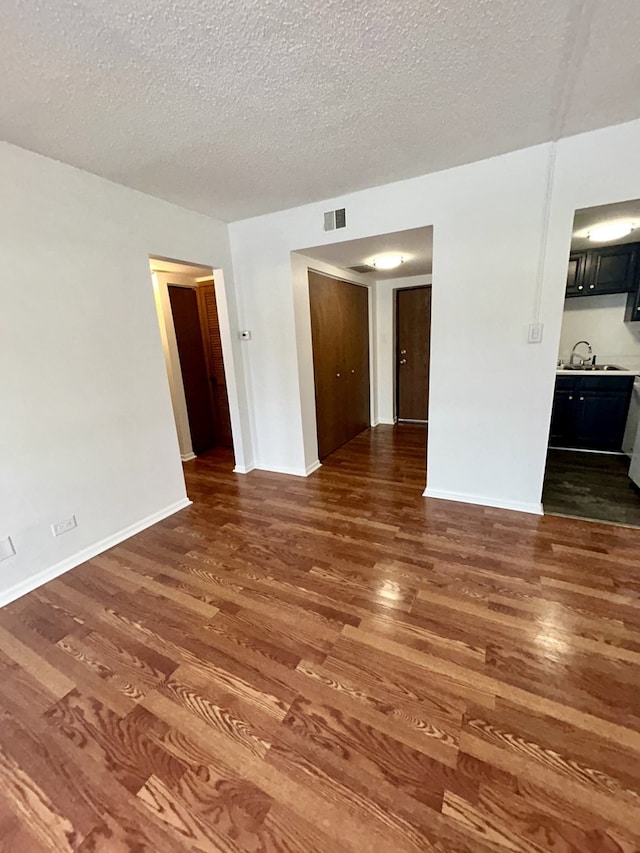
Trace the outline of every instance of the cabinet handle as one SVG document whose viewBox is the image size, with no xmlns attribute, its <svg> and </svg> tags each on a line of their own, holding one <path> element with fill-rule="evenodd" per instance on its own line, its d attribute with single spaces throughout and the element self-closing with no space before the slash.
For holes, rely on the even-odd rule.
<svg viewBox="0 0 640 853">
<path fill-rule="evenodd" d="M 568 401 L 572 401 L 573 400 L 573 396 L 571 395 L 570 394 L 568 398 L 570 400 Z"/>
<path fill-rule="evenodd" d="M 355 369 L 352 369 L 351 372 L 353 374 L 355 373 Z"/>
<path fill-rule="evenodd" d="M 341 375 L 341 373 L 337 373 L 336 376 L 339 378 Z"/>
<path fill-rule="evenodd" d="M 404 359 L 404 358 L 400 360 L 400 364 L 405 364 L 407 363 L 407 359 Z"/>
<path fill-rule="evenodd" d="M 583 286 L 581 285 L 576 289 L 581 290 L 583 289 Z"/>
<path fill-rule="evenodd" d="M 405 355 L 407 352 L 407 350 L 405 349 L 401 349 L 400 352 L 401 355 Z"/>
<path fill-rule="evenodd" d="M 582 395 L 579 399 L 580 401 L 584 401 L 584 397 Z"/>
<path fill-rule="evenodd" d="M 590 285 L 590 289 L 594 289 L 595 285 L 591 284 L 593 285 Z"/>
</svg>

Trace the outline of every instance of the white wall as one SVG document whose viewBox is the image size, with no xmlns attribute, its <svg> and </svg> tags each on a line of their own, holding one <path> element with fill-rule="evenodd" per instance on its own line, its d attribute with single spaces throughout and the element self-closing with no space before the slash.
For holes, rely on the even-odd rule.
<svg viewBox="0 0 640 853">
<path fill-rule="evenodd" d="M 434 248 L 428 494 L 539 512 L 572 223 L 575 209 L 640 197 L 640 121 L 566 139 L 558 144 L 548 243 L 543 240 L 545 185 L 551 145 L 543 145 L 450 170 L 231 224 L 230 233 L 236 282 L 241 292 L 246 322 L 254 332 L 251 350 L 246 351 L 255 439 L 262 466 L 304 469 L 308 424 L 302 424 L 301 399 L 313 382 L 307 365 L 297 363 L 296 328 L 289 253 L 298 247 L 434 225 Z M 324 210 L 346 206 L 349 227 L 339 234 L 323 231 Z M 542 344 L 527 345 L 527 326 L 539 317 L 546 325 Z M 538 262 L 544 260 L 542 287 L 538 295 Z"/>
<path fill-rule="evenodd" d="M 149 271 L 149 255 L 165 256 L 223 268 L 229 304 L 224 303 L 227 321 L 225 358 L 238 358 L 231 345 L 237 329 L 226 225 L 3 143 L 0 147 L 0 249 L 2 260 L 0 331 L 0 539 L 11 535 L 17 554 L 0 563 L 0 602 L 6 601 L 107 546 L 114 541 L 185 504 L 186 497 Z M 237 384 L 232 385 L 238 439 L 235 452 L 246 465 L 247 429 L 242 370 Z M 53 539 L 49 525 L 76 514 L 78 529 Z"/>
<path fill-rule="evenodd" d="M 573 347 L 577 341 L 586 340 L 590 342 L 599 363 L 612 363 L 634 370 L 640 370 L 640 323 L 625 323 L 624 318 L 627 299 L 627 294 L 612 294 L 579 298 L 570 298 L 565 301 L 559 350 L 559 357 L 568 362 Z M 584 355 L 586 348 L 580 346 L 579 353 Z"/>
<path fill-rule="evenodd" d="M 377 413 L 377 423 L 395 424 L 395 322 L 394 291 L 399 288 L 419 287 L 432 283 L 432 275 L 420 275 L 398 278 L 377 280 L 375 286 L 376 318 L 376 338 L 377 370 L 376 381 L 378 408 Z"/>
</svg>

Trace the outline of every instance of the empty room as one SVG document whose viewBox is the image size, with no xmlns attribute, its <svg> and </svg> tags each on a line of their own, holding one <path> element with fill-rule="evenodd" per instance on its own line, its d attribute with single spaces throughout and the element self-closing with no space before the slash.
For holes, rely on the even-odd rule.
<svg viewBox="0 0 640 853">
<path fill-rule="evenodd" d="M 5 0 L 0 35 L 0 189 L 0 392 L 0 850 L 10 853 L 285 853 L 502 853 L 631 853 L 640 850 L 640 307 L 640 5 L 632 0 L 485 0 L 374 0 L 218 2 L 153 0 Z"/>
</svg>

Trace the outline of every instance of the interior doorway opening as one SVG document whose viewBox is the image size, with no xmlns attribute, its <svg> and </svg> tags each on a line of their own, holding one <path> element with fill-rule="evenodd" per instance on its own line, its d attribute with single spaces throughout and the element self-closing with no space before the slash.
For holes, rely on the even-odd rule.
<svg viewBox="0 0 640 853">
<path fill-rule="evenodd" d="M 640 233 L 636 226 L 640 219 L 640 200 L 609 204 L 575 211 L 568 266 L 543 493 L 543 512 L 640 527 L 640 268 Z"/>
<path fill-rule="evenodd" d="M 306 248 L 292 253 L 292 273 L 294 290 L 306 468 L 309 474 L 320 462 L 331 461 L 333 453 L 363 431 L 382 427 L 380 434 L 391 426 L 400 434 L 404 425 L 412 421 L 411 442 L 416 442 L 416 431 L 421 431 L 426 456 L 429 391 L 433 228 L 430 226 Z M 385 441 L 390 452 L 398 453 L 398 441 Z"/>
<path fill-rule="evenodd" d="M 150 264 L 156 306 L 181 457 L 183 461 L 189 461 L 204 453 L 219 448 L 229 451 L 232 447 L 232 432 L 213 268 L 207 266 L 151 257 Z M 229 454 L 232 468 L 234 458 Z"/>
</svg>

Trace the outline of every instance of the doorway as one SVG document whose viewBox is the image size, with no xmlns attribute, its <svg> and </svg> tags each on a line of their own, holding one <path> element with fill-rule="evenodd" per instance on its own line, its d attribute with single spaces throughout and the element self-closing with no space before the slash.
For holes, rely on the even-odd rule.
<svg viewBox="0 0 640 853">
<path fill-rule="evenodd" d="M 568 267 L 542 500 L 545 513 L 571 516 L 640 527 L 640 322 L 640 234 L 634 225 L 640 217 L 640 199 L 580 210 L 575 213 Z"/>
<path fill-rule="evenodd" d="M 359 330 L 368 330 L 369 400 L 367 405 L 364 392 L 359 396 L 356 434 L 359 448 L 368 442 L 383 443 L 387 453 L 401 459 L 403 441 L 414 442 L 418 435 L 423 448 L 423 469 L 426 474 L 426 456 L 429 377 L 428 343 L 431 306 L 433 227 L 426 226 L 412 229 L 299 249 L 291 254 L 291 262 L 303 428 L 305 473 L 309 474 L 319 467 L 319 458 L 326 464 L 340 464 L 351 446 L 343 425 L 341 437 L 325 442 L 326 421 L 334 422 L 337 410 L 344 412 L 344 393 L 334 384 L 344 378 L 339 352 L 347 339 L 353 343 L 357 337 L 341 328 L 342 309 L 326 304 L 327 347 L 333 351 L 334 363 L 324 371 L 318 360 L 318 336 L 317 332 L 318 310 L 313 304 L 313 281 L 309 273 L 348 283 L 352 291 L 368 292 L 368 323 L 363 318 L 358 325 Z M 418 323 L 424 321 L 423 338 L 419 342 L 417 328 L 411 347 L 422 368 L 415 380 L 416 387 L 414 409 L 404 412 L 404 418 L 415 423 L 398 424 L 397 399 L 397 352 L 399 348 L 396 341 L 397 290 L 421 289 Z M 419 396 L 417 387 L 421 381 L 424 385 Z M 333 450 L 342 445 L 343 449 L 334 454 Z M 364 336 L 360 342 L 364 353 Z"/>
<path fill-rule="evenodd" d="M 232 434 L 218 311 L 212 268 L 151 259 L 151 267 L 162 340 L 182 460 L 186 461 L 215 448 L 232 448 Z"/>
<path fill-rule="evenodd" d="M 430 338 L 431 320 L 431 285 L 411 288 L 399 288 L 395 290 L 396 340 L 396 417 L 399 422 L 428 423 Z"/>
</svg>

